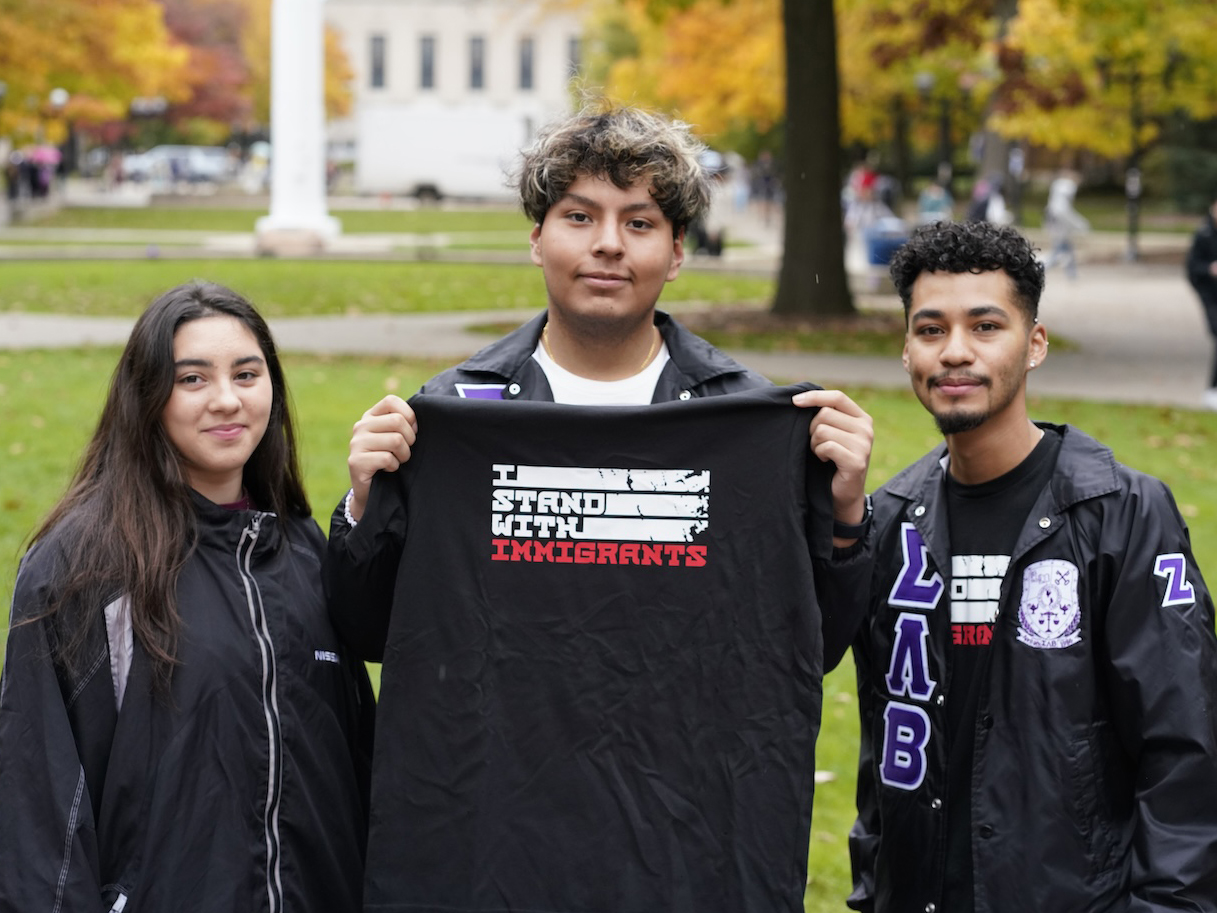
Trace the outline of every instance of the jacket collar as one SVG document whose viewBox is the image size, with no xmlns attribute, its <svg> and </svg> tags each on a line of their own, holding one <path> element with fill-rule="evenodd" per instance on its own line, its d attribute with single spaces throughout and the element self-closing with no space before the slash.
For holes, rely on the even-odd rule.
<svg viewBox="0 0 1217 913">
<path fill-rule="evenodd" d="M 667 345 L 671 362 L 691 385 L 700 385 L 713 378 L 728 374 L 740 373 L 745 370 L 741 365 L 681 325 L 666 312 L 656 309 L 654 313 L 654 321 Z M 506 378 L 519 377 L 540 341 L 541 334 L 547 320 L 547 312 L 542 312 L 514 331 L 470 357 L 462 366 L 466 370 L 493 374 Z"/>
<path fill-rule="evenodd" d="M 1052 492 L 1058 508 L 1063 510 L 1083 501 L 1110 494 L 1118 490 L 1117 465 L 1112 450 L 1073 426 L 1036 422 L 1037 427 L 1059 431 L 1062 436 L 1061 448 L 1051 483 Z M 884 486 L 889 493 L 909 501 L 932 501 L 945 472 L 947 451 L 944 443 L 901 472 Z"/>
<path fill-rule="evenodd" d="M 274 522 L 275 514 L 255 509 L 251 510 L 230 510 L 215 503 L 191 489 L 190 494 L 194 507 L 200 538 L 217 542 L 238 541 L 243 532 L 252 525 L 255 517 L 259 517 L 258 525 L 260 529 L 259 542 L 267 541 L 274 546 L 280 534 L 278 524 Z"/>
</svg>

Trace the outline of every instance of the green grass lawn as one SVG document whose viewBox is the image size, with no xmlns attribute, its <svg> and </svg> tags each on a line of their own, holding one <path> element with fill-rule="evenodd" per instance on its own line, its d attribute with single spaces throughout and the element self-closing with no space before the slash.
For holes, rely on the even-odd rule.
<svg viewBox="0 0 1217 913">
<path fill-rule="evenodd" d="M 0 266 L 0 311 L 47 312 L 99 316 L 137 316 L 158 293 L 194 277 L 223 283 L 246 295 L 265 316 L 431 312 L 475 309 L 544 308 L 545 296 L 541 270 L 533 265 L 383 261 L 207 260 L 142 259 L 126 261 L 10 261 Z M 665 289 L 664 302 L 702 302 L 713 305 L 766 300 L 773 294 L 773 280 L 688 271 Z"/>
<path fill-rule="evenodd" d="M 37 351 L 0 354 L 0 456 L 5 470 L 0 477 L 0 591 L 11 595 L 17 561 L 26 537 L 61 493 L 94 424 L 117 354 L 116 349 L 85 349 L 66 352 Z M 1201 568 L 1213 568 L 1217 555 L 1217 464 L 1209 457 L 1217 445 L 1217 415 L 1166 408 L 1119 406 L 1037 399 L 1032 402 L 1033 416 L 1072 422 L 1111 444 L 1120 458 L 1169 482 L 1189 523 Z M 327 529 L 329 511 L 347 487 L 345 459 L 351 426 L 363 410 L 389 390 L 406 396 L 446 364 L 415 359 L 286 357 L 285 364 L 300 426 L 306 482 L 318 522 Z M 826 678 L 823 728 L 818 748 L 818 768 L 831 778 L 818 786 L 810 844 L 810 865 L 806 909 L 818 913 L 844 910 L 842 900 L 850 887 L 846 835 L 853 818 L 857 724 L 853 674 L 848 661 Z M 869 482 L 873 488 L 938 442 L 939 436 L 921 407 L 909 393 L 858 389 L 849 391 L 876 419 L 876 448 Z M 0 603 L 0 624 L 7 618 L 8 594 Z"/>
<path fill-rule="evenodd" d="M 151 206 L 140 208 L 67 208 L 22 224 L 34 228 L 164 230 L 188 230 L 222 232 L 252 232 L 258 219 L 265 214 L 265 202 L 261 208 L 215 208 L 204 205 Z M 383 209 L 335 210 L 329 213 L 339 220 L 345 233 L 424 233 L 517 230 L 523 240 L 532 225 L 519 210 L 504 206 L 460 209 L 424 208 L 412 210 Z"/>
</svg>

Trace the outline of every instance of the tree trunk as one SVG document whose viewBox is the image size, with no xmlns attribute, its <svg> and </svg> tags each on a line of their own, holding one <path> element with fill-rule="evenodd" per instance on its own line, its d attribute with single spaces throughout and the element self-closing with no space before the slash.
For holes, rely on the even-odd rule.
<svg viewBox="0 0 1217 913">
<path fill-rule="evenodd" d="M 856 316 L 845 270 L 843 223 L 840 198 L 841 164 L 838 78 L 834 0 L 784 0 L 783 11 L 787 78 L 786 95 L 786 133 L 784 163 L 784 250 L 772 312 L 789 315 L 816 316 Z"/>
</svg>

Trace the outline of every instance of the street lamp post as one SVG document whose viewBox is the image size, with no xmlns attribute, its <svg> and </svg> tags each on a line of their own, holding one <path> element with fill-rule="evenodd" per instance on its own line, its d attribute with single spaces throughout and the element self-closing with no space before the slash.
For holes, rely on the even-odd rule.
<svg viewBox="0 0 1217 913">
<path fill-rule="evenodd" d="M 951 102 L 945 93 L 938 98 L 937 124 L 938 132 L 938 163 L 937 172 L 939 181 L 949 194 L 953 196 L 953 161 L 954 155 L 952 135 Z M 924 102 L 929 102 L 936 80 L 935 74 L 923 70 L 915 75 L 915 83 L 919 94 Z"/>
<path fill-rule="evenodd" d="M 902 199 L 911 189 L 908 132 L 908 114 L 905 103 L 905 97 L 897 92 L 891 99 L 893 161 L 898 197 Z"/>
<path fill-rule="evenodd" d="M 1139 220 L 1139 203 L 1142 192 L 1142 177 L 1140 167 L 1142 151 L 1140 136 L 1142 124 L 1141 97 L 1140 93 L 1141 81 L 1140 60 L 1135 56 L 1119 62 L 1109 56 L 1098 57 L 1096 63 L 1101 81 L 1104 87 L 1119 81 L 1127 81 L 1129 88 L 1129 124 L 1131 133 L 1129 153 L 1125 175 L 1125 192 L 1128 223 L 1128 236 L 1125 260 L 1135 263 L 1139 258 L 1138 240 Z"/>
<path fill-rule="evenodd" d="M 1009 150 L 1007 158 L 1007 169 L 1010 179 L 1010 191 L 1011 203 L 1010 208 L 1015 224 L 1022 224 L 1023 185 L 1026 168 L 1026 154 L 1021 144 L 1016 142 Z"/>
<path fill-rule="evenodd" d="M 69 119 L 66 123 L 67 136 L 59 148 L 62 162 L 61 169 L 64 176 L 74 168 L 73 127 Z M 50 91 L 48 99 L 54 117 L 59 118 L 63 116 L 70 97 L 69 91 L 58 86 Z"/>
<path fill-rule="evenodd" d="M 1125 183 L 1125 187 L 1128 222 L 1128 245 L 1126 253 L 1126 261 L 1135 262 L 1139 259 L 1138 240 L 1139 218 L 1139 202 L 1142 190 L 1142 185 L 1140 165 L 1141 153 L 1140 135 L 1141 123 L 1140 92 L 1140 71 L 1134 68 L 1129 77 L 1130 87 L 1130 107 L 1131 149 Z"/>
<path fill-rule="evenodd" d="M 15 177 L 11 170 L 10 152 L 4 132 L 0 127 L 0 174 L 3 178 L 0 182 L 4 193 L 0 198 L 0 225 L 7 225 L 11 220 L 10 201 L 15 195 L 16 188 Z M 6 82 L 0 80 L 0 117 L 2 117 L 4 105 L 7 97 L 8 87 Z"/>
<path fill-rule="evenodd" d="M 944 96 L 939 99 L 939 159 L 938 172 L 942 183 L 948 194 L 953 197 L 953 152 L 951 107 L 950 100 Z"/>
<path fill-rule="evenodd" d="M 7 166 L 9 151 L 6 135 L 1 125 L 0 128 L 0 157 Z M 0 80 L 0 123 L 2 123 L 3 111 L 8 91 L 8 87 L 6 82 Z"/>
</svg>

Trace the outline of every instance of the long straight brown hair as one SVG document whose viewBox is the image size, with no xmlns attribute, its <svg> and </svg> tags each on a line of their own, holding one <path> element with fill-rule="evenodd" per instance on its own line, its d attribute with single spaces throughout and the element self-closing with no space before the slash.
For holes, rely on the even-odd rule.
<svg viewBox="0 0 1217 913">
<path fill-rule="evenodd" d="M 174 385 L 174 337 L 182 324 L 207 317 L 228 316 L 243 322 L 257 340 L 268 369 L 274 395 L 266 432 L 244 467 L 243 484 L 254 505 L 283 517 L 311 515 L 301 478 L 285 380 L 269 328 L 248 300 L 218 284 L 196 281 L 169 290 L 151 303 L 136 323 L 114 373 L 99 422 L 66 493 L 32 537 L 33 544 L 60 529 L 64 571 L 44 615 L 54 622 L 55 657 L 72 676 L 80 672 L 98 615 L 111 600 L 124 595 L 129 601 L 134 636 L 152 660 L 154 688 L 167 695 L 175 664 L 180 620 L 176 588 L 179 576 L 198 539 L 195 509 L 180 457 L 163 429 L 161 417 Z"/>
</svg>

